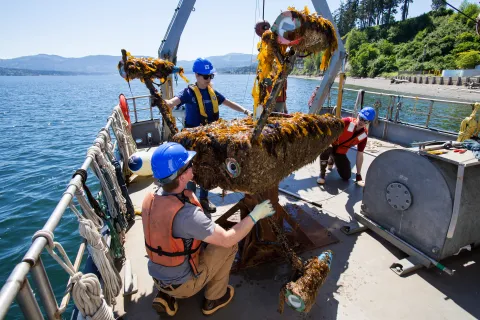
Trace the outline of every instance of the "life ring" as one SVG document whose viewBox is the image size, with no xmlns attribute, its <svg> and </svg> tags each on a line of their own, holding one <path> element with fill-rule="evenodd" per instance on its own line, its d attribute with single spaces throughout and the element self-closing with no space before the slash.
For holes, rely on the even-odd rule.
<svg viewBox="0 0 480 320">
<path fill-rule="evenodd" d="M 119 97 L 119 104 L 121 108 L 123 115 L 128 124 L 128 127 L 131 127 L 131 118 L 130 120 L 128 105 L 127 100 L 123 94 L 120 94 Z"/>
</svg>

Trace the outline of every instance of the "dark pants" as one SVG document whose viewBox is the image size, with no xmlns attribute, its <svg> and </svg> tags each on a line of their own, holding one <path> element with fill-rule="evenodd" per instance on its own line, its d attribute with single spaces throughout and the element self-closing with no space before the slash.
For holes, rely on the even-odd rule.
<svg viewBox="0 0 480 320">
<path fill-rule="evenodd" d="M 341 154 L 335 153 L 333 147 L 328 147 L 320 156 L 320 176 L 325 178 L 327 164 L 333 164 L 334 162 L 338 172 L 340 176 L 343 180 L 349 180 L 351 177 L 351 165 L 349 160 L 346 154 Z M 333 162 L 332 161 L 331 157 L 333 158 Z"/>
</svg>

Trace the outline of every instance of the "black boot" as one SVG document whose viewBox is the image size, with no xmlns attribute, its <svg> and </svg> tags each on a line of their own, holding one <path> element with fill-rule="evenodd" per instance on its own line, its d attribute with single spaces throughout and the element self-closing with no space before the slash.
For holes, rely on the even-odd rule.
<svg viewBox="0 0 480 320">
<path fill-rule="evenodd" d="M 224 296 L 216 300 L 211 300 L 205 299 L 204 304 L 202 308 L 202 312 L 206 315 L 210 315 L 228 304 L 232 299 L 234 295 L 234 289 L 231 285 L 227 285 L 227 290 Z"/>
<path fill-rule="evenodd" d="M 163 313 L 167 313 L 169 316 L 173 316 L 177 313 L 178 309 L 178 304 L 175 298 L 162 291 L 159 291 L 153 301 L 152 306 L 159 314 Z"/>
</svg>

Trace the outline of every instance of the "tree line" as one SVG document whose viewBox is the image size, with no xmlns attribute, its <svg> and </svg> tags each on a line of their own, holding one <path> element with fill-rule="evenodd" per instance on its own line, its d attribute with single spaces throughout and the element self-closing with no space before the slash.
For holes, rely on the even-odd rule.
<svg viewBox="0 0 480 320">
<path fill-rule="evenodd" d="M 368 27 L 379 25 L 388 25 L 394 22 L 396 14 L 400 12 L 402 21 L 407 20 L 410 5 L 414 0 L 341 0 L 339 8 L 333 14 L 334 20 L 338 28 L 339 32 L 342 36 L 348 33 L 351 29 L 356 28 L 362 29 Z M 444 0 L 432 0 L 431 3 L 432 10 L 437 10 L 445 7 L 446 5 Z M 422 1 L 426 0 L 418 0 Z"/>
</svg>

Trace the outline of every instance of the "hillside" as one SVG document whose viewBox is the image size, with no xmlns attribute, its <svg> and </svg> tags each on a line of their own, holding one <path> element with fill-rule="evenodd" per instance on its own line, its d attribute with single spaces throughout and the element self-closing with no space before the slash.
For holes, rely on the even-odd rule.
<svg viewBox="0 0 480 320">
<path fill-rule="evenodd" d="M 8 75 L 12 73 L 19 75 L 32 75 L 31 73 L 35 71 L 46 71 L 45 75 L 58 74 L 58 72 L 64 72 L 76 74 L 82 73 L 87 74 L 112 74 L 117 73 L 117 65 L 121 57 L 117 56 L 100 55 L 88 56 L 80 58 L 67 58 L 55 55 L 38 54 L 38 55 L 21 57 L 12 59 L 0 59 L 0 68 L 9 69 L 8 73 L 4 69 L 0 75 Z M 219 72 L 231 70 L 238 67 L 242 67 L 250 65 L 255 58 L 248 54 L 231 53 L 226 55 L 207 57 L 212 62 Z M 179 60 L 177 65 L 182 66 L 188 73 L 192 70 L 193 61 Z"/>
<path fill-rule="evenodd" d="M 57 76 L 62 76 L 85 75 L 91 75 L 91 73 L 70 72 L 68 71 L 58 71 L 36 70 L 23 69 L 7 68 L 1 68 L 0 66 L 0 76 L 50 76 L 54 75 Z"/>
<path fill-rule="evenodd" d="M 401 71 L 415 73 L 439 73 L 445 69 L 468 69 L 473 68 L 480 63 L 480 38 L 475 31 L 475 23 L 464 16 L 451 10 L 441 8 L 417 17 L 383 25 L 368 27 L 361 29 L 355 28 L 349 31 L 343 38 L 348 55 L 347 74 L 356 77 L 375 77 L 381 75 L 388 76 Z M 318 55 L 304 59 L 304 68 L 295 73 L 312 75 L 318 73 Z M 464 3 L 459 9 L 474 20 L 480 12 L 480 6 L 472 3 Z"/>
</svg>

